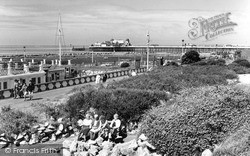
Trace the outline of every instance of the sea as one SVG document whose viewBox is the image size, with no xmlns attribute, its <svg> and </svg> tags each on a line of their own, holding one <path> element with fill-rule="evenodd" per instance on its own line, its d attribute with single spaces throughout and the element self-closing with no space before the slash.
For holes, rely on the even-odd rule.
<svg viewBox="0 0 250 156">
<path fill-rule="evenodd" d="M 0 45 L 0 56 L 4 56 L 19 55 L 33 55 L 50 54 L 58 54 L 59 50 L 59 49 L 58 45 Z M 62 46 L 62 53 L 72 53 L 72 46 L 69 46 L 65 45 L 67 46 Z M 87 48 L 89 46 L 78 45 L 73 47 L 78 48 L 86 47 Z"/>
</svg>

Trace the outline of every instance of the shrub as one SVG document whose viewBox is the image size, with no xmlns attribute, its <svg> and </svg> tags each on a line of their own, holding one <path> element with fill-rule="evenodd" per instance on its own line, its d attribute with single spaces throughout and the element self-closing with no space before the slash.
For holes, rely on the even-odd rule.
<svg viewBox="0 0 250 156">
<path fill-rule="evenodd" d="M 65 114 L 69 117 L 75 122 L 81 115 L 86 113 L 91 107 L 97 110 L 99 114 L 105 115 L 108 119 L 112 119 L 114 114 L 118 113 L 121 118 L 127 121 L 139 121 L 142 114 L 153 106 L 156 106 L 160 104 L 159 100 L 167 100 L 168 98 L 165 92 L 155 91 L 136 90 L 132 89 L 98 89 L 90 88 L 79 92 L 71 96 L 68 101 L 64 108 Z"/>
<path fill-rule="evenodd" d="M 4 133 L 8 135 L 13 134 L 11 133 L 17 134 L 21 132 L 23 132 L 27 130 L 37 122 L 37 117 L 36 117 L 30 113 L 26 113 L 21 111 L 12 109 L 9 107 L 6 107 L 2 108 L 0 116 L 0 132 Z"/>
<path fill-rule="evenodd" d="M 197 146 L 203 150 L 214 144 L 222 142 L 231 132 L 234 132 L 246 122 L 250 119 L 250 96 L 242 90 L 238 90 L 229 86 L 221 86 L 217 87 L 209 87 L 193 88 L 181 91 L 180 95 L 177 96 L 175 100 L 168 101 L 167 105 L 161 105 L 149 111 L 142 121 L 141 132 L 148 136 L 151 143 L 156 147 L 158 152 L 167 155 L 192 155 L 192 154 Z"/>
<path fill-rule="evenodd" d="M 49 101 L 44 101 L 41 103 L 42 102 L 33 103 L 31 106 L 35 108 L 33 109 L 41 114 L 43 113 L 45 114 L 47 119 L 51 117 L 55 118 L 56 119 L 60 118 L 58 117 L 63 117 L 64 115 L 63 109 L 64 105 L 61 103 L 57 101 L 53 101 L 47 100 Z"/>
<path fill-rule="evenodd" d="M 167 66 L 163 66 L 165 67 L 158 68 L 145 75 L 141 75 L 124 80 L 120 82 L 116 82 L 108 85 L 108 88 L 133 88 L 137 89 L 156 90 L 163 90 L 173 92 L 177 92 L 185 88 L 204 86 L 211 85 L 227 84 L 226 79 L 232 79 L 237 78 L 236 73 L 230 70 L 224 66 L 189 66 L 183 67 Z"/>
<path fill-rule="evenodd" d="M 213 156 L 245 156 L 250 154 L 249 140 L 250 134 L 250 127 L 249 123 L 245 123 L 247 124 L 245 125 L 225 139 L 213 153 Z"/>
<path fill-rule="evenodd" d="M 250 68 L 250 62 L 248 60 L 244 59 L 238 59 L 236 60 L 232 63 L 236 63 L 240 65 L 241 66 L 245 67 Z"/>
<path fill-rule="evenodd" d="M 226 63 L 227 62 L 223 59 L 217 59 L 209 58 L 211 59 L 203 60 L 199 61 L 192 64 L 193 65 L 213 65 L 224 66 Z"/>
<path fill-rule="evenodd" d="M 245 74 L 250 73 L 250 70 L 247 68 L 236 63 L 232 63 L 227 66 L 228 68 L 229 69 L 235 71 L 235 73 L 240 74 Z"/>
<path fill-rule="evenodd" d="M 201 60 L 199 56 L 199 53 L 196 51 L 192 50 L 188 52 L 183 55 L 181 59 L 182 60 L 182 64 L 189 64 L 197 62 Z"/>
<path fill-rule="evenodd" d="M 203 66 L 207 65 L 207 61 L 203 59 L 202 60 L 194 63 L 191 65 L 196 65 Z"/>
<path fill-rule="evenodd" d="M 123 68 L 129 67 L 130 66 L 128 62 L 124 62 L 122 63 L 121 63 L 120 67 Z"/>
</svg>

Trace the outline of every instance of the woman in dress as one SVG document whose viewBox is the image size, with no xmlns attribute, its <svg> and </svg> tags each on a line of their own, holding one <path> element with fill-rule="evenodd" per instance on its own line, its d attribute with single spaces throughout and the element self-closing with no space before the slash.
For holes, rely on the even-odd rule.
<svg viewBox="0 0 250 156">
<path fill-rule="evenodd" d="M 83 121 L 79 123 L 79 127 L 80 125 L 81 127 L 80 133 L 78 137 L 78 140 L 83 140 L 84 142 L 88 140 L 87 139 L 90 129 L 91 129 L 93 120 L 92 121 L 91 116 L 88 112 L 86 115 L 86 117 Z"/>
</svg>

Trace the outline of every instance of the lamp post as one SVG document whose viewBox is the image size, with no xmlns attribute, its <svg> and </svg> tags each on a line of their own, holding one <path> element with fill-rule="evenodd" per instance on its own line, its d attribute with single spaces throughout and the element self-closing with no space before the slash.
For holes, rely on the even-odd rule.
<svg viewBox="0 0 250 156">
<path fill-rule="evenodd" d="M 147 37 L 147 72 L 149 69 L 149 49 L 150 37 L 149 32 L 148 30 Z"/>
<path fill-rule="evenodd" d="M 184 39 L 182 39 L 182 51 L 180 59 L 182 58 L 183 54 L 183 49 L 184 43 Z"/>
<path fill-rule="evenodd" d="M 24 45 L 23 49 L 24 47 L 24 63 L 25 61 L 25 57 L 26 51 L 26 47 Z"/>
</svg>

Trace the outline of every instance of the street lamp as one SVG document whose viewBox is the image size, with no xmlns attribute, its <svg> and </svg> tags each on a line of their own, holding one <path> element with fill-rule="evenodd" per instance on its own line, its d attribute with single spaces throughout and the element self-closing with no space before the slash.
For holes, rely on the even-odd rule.
<svg viewBox="0 0 250 156">
<path fill-rule="evenodd" d="M 149 69 L 149 49 L 150 37 L 149 32 L 148 30 L 147 37 L 147 72 Z"/>
<path fill-rule="evenodd" d="M 26 48 L 24 45 L 23 49 L 24 47 L 24 61 L 25 63 L 25 58 Z"/>
<path fill-rule="evenodd" d="M 184 43 L 184 39 L 182 39 L 182 51 L 180 59 L 182 58 L 183 54 L 183 49 Z"/>
</svg>

